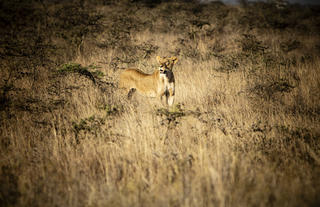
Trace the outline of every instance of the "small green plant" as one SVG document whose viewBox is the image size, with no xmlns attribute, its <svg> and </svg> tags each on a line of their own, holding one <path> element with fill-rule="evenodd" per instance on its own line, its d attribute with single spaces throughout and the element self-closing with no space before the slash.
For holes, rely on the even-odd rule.
<svg viewBox="0 0 320 207">
<path fill-rule="evenodd" d="M 86 68 L 82 67 L 81 64 L 75 63 L 65 63 L 67 64 L 63 64 L 58 70 L 58 72 L 63 73 L 72 72 L 76 72 L 84 70 L 86 70 Z"/>
<path fill-rule="evenodd" d="M 89 69 L 93 72 L 91 72 L 93 76 L 97 78 L 101 78 L 105 76 L 105 74 L 101 71 L 97 69 L 99 69 L 102 67 L 94 64 L 90 64 L 88 67 L 88 69 Z"/>
<path fill-rule="evenodd" d="M 247 34 L 243 34 L 241 39 L 240 42 L 242 49 L 243 52 L 248 55 L 259 54 L 264 54 L 267 47 L 263 46 L 261 41 L 258 40 L 255 35 Z"/>
<path fill-rule="evenodd" d="M 104 73 L 98 70 L 97 70 L 93 72 L 92 71 L 93 76 L 100 78 L 102 78 L 104 75 Z"/>
<path fill-rule="evenodd" d="M 122 107 L 123 106 L 111 104 L 108 104 L 104 106 L 104 111 L 105 109 L 106 113 L 108 116 L 113 115 L 119 114 L 121 110 L 122 111 L 123 110 Z"/>
<path fill-rule="evenodd" d="M 97 136 L 97 132 L 99 132 L 101 126 L 105 124 L 105 119 L 101 118 L 98 118 L 94 116 L 90 116 L 90 117 L 83 119 L 82 118 L 79 122 L 75 121 L 72 122 L 72 126 L 75 133 L 75 135 L 76 143 L 79 144 L 80 142 L 79 134 L 82 132 L 85 133 L 94 134 L 92 135 Z"/>
<path fill-rule="evenodd" d="M 163 120 L 166 121 L 167 121 L 168 125 L 173 124 L 174 126 L 178 124 L 179 122 L 178 123 L 177 119 L 186 115 L 185 111 L 181 108 L 181 105 L 177 104 L 179 105 L 175 105 L 171 110 L 169 110 L 166 108 L 161 108 L 156 110 L 156 115 L 160 116 L 165 119 Z"/>
<path fill-rule="evenodd" d="M 90 65 L 87 67 L 82 66 L 81 64 L 75 63 L 65 63 L 67 64 L 64 64 L 58 69 L 58 73 L 64 74 L 69 73 L 77 73 L 81 75 L 83 75 L 91 80 L 95 83 L 96 82 L 96 78 L 102 78 L 104 75 L 104 73 L 96 69 L 101 68 L 98 66 L 94 65 Z M 96 71 L 91 72 L 88 70 L 92 70 L 94 69 Z"/>
</svg>

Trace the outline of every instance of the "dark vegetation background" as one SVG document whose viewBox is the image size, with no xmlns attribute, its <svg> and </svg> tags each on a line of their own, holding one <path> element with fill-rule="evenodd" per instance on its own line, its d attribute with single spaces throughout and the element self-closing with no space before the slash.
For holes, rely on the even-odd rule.
<svg viewBox="0 0 320 207">
<path fill-rule="evenodd" d="M 320 91 L 320 7 L 291 5 L 281 8 L 272 3 L 254 3 L 231 6 L 220 3 L 200 4 L 193 1 L 143 1 L 83 0 L 58 1 L 52 0 L 34 1 L 2 0 L 0 4 L 0 200 L 1 206 L 320 206 L 320 143 L 319 139 Z M 138 96 L 131 102 L 127 101 L 117 88 L 118 73 L 125 67 L 137 67 L 146 72 L 152 72 L 156 67 L 156 55 L 179 57 L 179 63 L 174 70 L 177 81 L 177 94 L 175 107 L 169 111 L 154 101 Z"/>
</svg>

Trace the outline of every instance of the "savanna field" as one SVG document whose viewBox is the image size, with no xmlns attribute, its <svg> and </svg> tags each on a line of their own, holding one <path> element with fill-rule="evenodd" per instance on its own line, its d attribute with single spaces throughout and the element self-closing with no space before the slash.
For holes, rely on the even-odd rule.
<svg viewBox="0 0 320 207">
<path fill-rule="evenodd" d="M 142 206 L 195 207 L 219 206 L 223 207 L 272 206 L 283 207 L 320 206 L 320 6 L 289 5 L 282 8 L 273 3 L 242 3 L 238 5 L 225 5 L 221 3 L 200 4 L 195 1 L 147 1 L 79 0 L 67 1 L 5 0 L 0 2 L 0 206 L 39 206 L 138 207 Z M 176 98 L 173 106 L 168 108 L 157 99 L 134 94 L 131 101 L 118 87 L 120 73 L 126 68 L 137 68 L 146 73 L 151 73 L 159 67 L 156 59 L 158 55 L 162 57 L 176 56 L 179 60 L 173 69 L 176 82 Z"/>
</svg>

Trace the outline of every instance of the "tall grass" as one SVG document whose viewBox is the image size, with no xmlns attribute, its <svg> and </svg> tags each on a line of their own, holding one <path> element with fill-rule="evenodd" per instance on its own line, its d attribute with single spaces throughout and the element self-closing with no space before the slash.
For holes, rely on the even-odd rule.
<svg viewBox="0 0 320 207">
<path fill-rule="evenodd" d="M 260 3 L 238 7 L 215 3 L 207 5 L 180 1 L 151 3 L 147 1 L 121 2 L 108 1 L 94 2 L 89 1 L 54 3 L 45 1 L 41 4 L 35 2 L 28 6 L 8 1 L 3 3 L 2 19 L 12 19 L 1 33 L 0 39 L 3 44 L 0 48 L 1 79 L 0 86 L 0 201 L 4 206 L 315 206 L 319 205 L 320 182 L 319 101 L 320 77 L 318 7 L 306 8 L 295 5 L 278 11 L 272 4 Z M 136 94 L 129 102 L 117 87 L 118 75 L 125 67 L 135 67 L 150 74 L 157 66 L 156 55 L 167 56 L 176 55 L 180 60 L 174 68 L 176 83 L 176 97 L 174 106 L 168 109 L 156 99 L 148 98 Z M 16 33 L 18 38 L 10 38 L 9 34 Z"/>
</svg>

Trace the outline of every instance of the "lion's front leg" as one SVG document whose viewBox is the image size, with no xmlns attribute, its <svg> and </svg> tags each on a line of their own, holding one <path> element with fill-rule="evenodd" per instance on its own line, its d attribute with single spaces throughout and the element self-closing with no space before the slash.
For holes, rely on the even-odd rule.
<svg viewBox="0 0 320 207">
<path fill-rule="evenodd" d="M 175 94 L 175 87 L 174 83 L 171 83 L 171 85 L 170 83 L 167 91 L 167 96 L 166 94 L 167 98 L 167 104 L 170 106 L 172 106 L 174 102 Z"/>
</svg>

